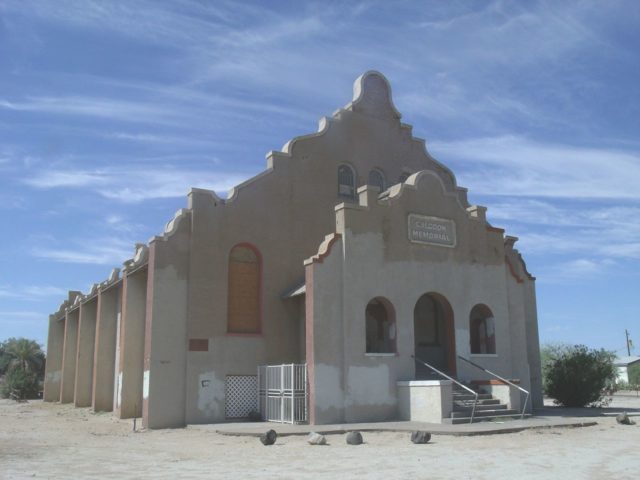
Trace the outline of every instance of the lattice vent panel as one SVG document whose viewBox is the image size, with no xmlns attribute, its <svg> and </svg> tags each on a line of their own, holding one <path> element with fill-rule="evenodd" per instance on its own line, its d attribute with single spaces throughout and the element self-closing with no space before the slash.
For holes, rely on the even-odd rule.
<svg viewBox="0 0 640 480">
<path fill-rule="evenodd" d="M 244 418 L 248 417 L 250 412 L 259 410 L 258 409 L 257 376 L 245 375 L 240 376 L 226 376 L 226 399 L 225 414 L 227 418 Z"/>
</svg>

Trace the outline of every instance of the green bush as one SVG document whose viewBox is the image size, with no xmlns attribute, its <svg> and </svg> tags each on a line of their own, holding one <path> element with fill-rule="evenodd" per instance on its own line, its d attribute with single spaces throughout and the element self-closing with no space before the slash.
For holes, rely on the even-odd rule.
<svg viewBox="0 0 640 480">
<path fill-rule="evenodd" d="M 612 386 L 617 375 L 614 365 L 615 353 L 604 350 L 590 349 L 582 345 L 557 347 L 551 352 L 544 370 L 544 385 L 546 394 L 555 400 L 556 404 L 571 407 L 596 406 L 602 404 L 604 399 L 604 390 Z"/>
<path fill-rule="evenodd" d="M 640 384 L 635 384 L 629 383 L 622 381 L 618 381 L 616 385 L 616 389 L 619 391 L 636 391 L 636 392 L 640 391 Z"/>
<path fill-rule="evenodd" d="M 6 374 L 2 388 L 2 396 L 5 398 L 10 398 L 16 400 L 21 400 L 38 398 L 39 384 L 40 384 L 37 373 L 24 370 L 19 368 L 11 369 Z"/>
<path fill-rule="evenodd" d="M 541 368 L 542 378 L 545 379 L 548 371 L 553 361 L 557 358 L 564 352 L 570 348 L 570 346 L 566 344 L 560 343 L 548 343 L 540 347 L 541 361 Z M 543 389 L 546 393 L 545 385 L 543 379 Z"/>
<path fill-rule="evenodd" d="M 627 370 L 628 374 L 629 384 L 634 385 L 639 385 L 640 383 L 640 362 L 630 365 L 629 365 Z"/>
<path fill-rule="evenodd" d="M 0 376 L 5 375 L 4 381 L 0 388 L 0 396 L 7 398 L 12 398 L 18 400 L 37 398 L 41 382 L 44 378 L 45 356 L 37 342 L 24 338 L 10 338 L 0 344 Z"/>
</svg>

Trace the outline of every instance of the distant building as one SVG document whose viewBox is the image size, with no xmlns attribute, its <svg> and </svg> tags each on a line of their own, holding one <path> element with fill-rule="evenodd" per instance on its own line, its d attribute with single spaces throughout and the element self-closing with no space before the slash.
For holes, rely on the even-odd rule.
<svg viewBox="0 0 640 480">
<path fill-rule="evenodd" d="M 624 357 L 619 357 L 615 359 L 614 364 L 617 369 L 617 378 L 616 383 L 622 382 L 629 383 L 628 367 L 632 365 L 640 363 L 640 356 L 626 356 Z"/>
<path fill-rule="evenodd" d="M 136 247 L 134 257 L 86 294 L 74 291 L 50 319 L 45 400 L 68 402 L 114 413 L 121 418 L 141 417 L 148 428 L 178 427 L 190 423 L 209 423 L 247 416 L 259 407 L 264 418 L 306 421 L 319 424 L 408 418 L 441 421 L 451 413 L 452 385 L 413 357 L 468 383 L 474 381 L 518 409 L 520 400 L 498 390 L 505 385 L 462 359 L 465 358 L 517 382 L 532 393 L 528 407 L 542 405 L 535 284 L 514 244 L 517 240 L 487 222 L 484 207 L 468 204 L 467 190 L 458 186 L 454 174 L 427 153 L 424 140 L 412 136 L 412 127 L 401 122 L 387 80 L 377 72 L 367 72 L 355 81 L 353 101 L 321 121 L 318 132 L 291 140 L 281 150 L 267 154 L 267 170 L 232 189 L 225 200 L 211 191 L 191 189 L 187 209 L 179 210 L 160 236 Z M 293 367 L 272 367 L 281 364 L 297 364 Z"/>
</svg>

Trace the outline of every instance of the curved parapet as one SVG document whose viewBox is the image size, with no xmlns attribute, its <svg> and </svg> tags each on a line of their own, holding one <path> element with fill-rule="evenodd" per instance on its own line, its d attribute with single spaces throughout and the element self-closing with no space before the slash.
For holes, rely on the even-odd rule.
<svg viewBox="0 0 640 480">
<path fill-rule="evenodd" d="M 523 283 L 525 278 L 532 281 L 535 281 L 535 277 L 531 275 L 527 269 L 526 264 L 521 254 L 514 246 L 518 239 L 518 237 L 510 236 L 505 236 L 504 242 L 505 248 L 505 260 L 508 266 L 511 275 L 515 278 L 518 283 Z"/>
<path fill-rule="evenodd" d="M 401 115 L 393 103 L 391 86 L 385 76 L 377 71 L 371 70 L 366 72 L 356 79 L 353 86 L 353 100 L 343 108 L 344 109 L 380 118 L 391 118 L 400 120 Z"/>
<path fill-rule="evenodd" d="M 219 196 L 218 196 L 216 192 L 212 190 L 192 187 L 188 194 L 188 206 L 187 210 L 193 210 L 194 197 L 198 196 L 202 196 L 209 199 L 210 202 L 214 204 L 215 207 L 218 204 L 224 204 L 225 200 Z"/>
<path fill-rule="evenodd" d="M 81 301 L 82 303 L 86 303 L 95 298 L 99 290 L 99 284 L 97 283 L 93 283 L 86 294 L 83 295 Z"/>
<path fill-rule="evenodd" d="M 64 300 L 60 305 L 57 311 L 52 314 L 52 316 L 56 318 L 58 320 L 62 319 L 65 315 L 65 313 L 68 309 L 69 308 L 70 304 L 69 300 Z"/>
<path fill-rule="evenodd" d="M 468 208 L 467 190 L 457 186 L 457 182 L 455 176 L 451 170 L 431 156 L 427 150 L 425 140 L 413 136 L 412 127 L 401 122 L 401 114 L 393 103 L 392 90 L 388 80 L 381 72 L 371 70 L 364 73 L 355 80 L 353 87 L 353 98 L 346 106 L 335 111 L 331 117 L 321 117 L 317 131 L 309 134 L 295 137 L 287 142 L 280 151 L 272 151 L 267 154 L 267 169 L 230 189 L 226 200 L 220 199 L 220 203 L 227 204 L 236 200 L 242 190 L 274 171 L 277 165 L 293 158 L 296 147 L 305 142 L 315 140 L 326 136 L 330 129 L 337 128 L 344 119 L 355 114 L 390 123 L 392 130 L 396 131 L 395 123 L 402 141 L 417 144 L 410 149 L 417 154 L 412 161 L 421 163 L 420 170 L 425 167 L 440 176 L 447 190 L 457 194 L 461 204 Z M 304 159 L 306 154 L 304 152 L 300 158 Z"/>
<path fill-rule="evenodd" d="M 331 118 L 327 117 L 323 117 L 319 120 L 318 129 L 316 132 L 309 134 L 298 136 L 291 139 L 282 147 L 281 152 L 289 156 L 291 156 L 293 152 L 293 148 L 295 144 L 301 141 L 308 139 L 319 137 L 323 135 L 327 132 L 332 120 Z"/>
<path fill-rule="evenodd" d="M 434 180 L 440 188 L 444 196 L 449 198 L 453 201 L 471 218 L 478 219 L 477 215 L 471 213 L 477 211 L 477 207 L 470 206 L 462 202 L 460 197 L 456 192 L 452 192 L 447 189 L 442 177 L 435 172 L 430 170 L 423 170 L 413 174 L 403 183 L 394 185 L 387 190 L 381 197 L 382 200 L 388 199 L 390 200 L 399 198 L 406 192 L 416 190 L 419 188 L 421 182 L 427 181 L 429 178 Z M 466 194 L 466 189 L 458 187 L 459 190 L 463 190 Z"/>
<path fill-rule="evenodd" d="M 271 173 L 273 170 L 272 168 L 268 168 L 251 178 L 233 187 L 228 191 L 227 198 L 224 203 L 230 203 L 236 199 L 240 190 L 253 183 L 263 177 Z"/>
<path fill-rule="evenodd" d="M 180 222 L 183 218 L 189 215 L 189 209 L 179 209 L 174 215 L 173 219 L 170 220 L 166 225 L 164 231 L 164 236 L 167 237 L 173 235 L 177 229 Z"/>
<path fill-rule="evenodd" d="M 130 259 L 124 262 L 122 271 L 123 275 L 130 273 L 133 271 L 146 264 L 148 260 L 148 245 L 141 243 L 136 243 L 135 248 L 134 256 Z"/>
<path fill-rule="evenodd" d="M 110 274 L 107 279 L 101 282 L 98 287 L 98 290 L 102 291 L 110 287 L 116 283 L 120 281 L 120 269 L 118 268 L 113 268 Z"/>
<path fill-rule="evenodd" d="M 304 265 L 308 265 L 314 263 L 322 263 L 325 257 L 329 255 L 334 244 L 342 238 L 341 234 L 337 233 L 333 233 L 325 237 L 325 238 L 319 246 L 317 254 L 309 258 L 304 261 Z"/>
<path fill-rule="evenodd" d="M 120 270 L 119 268 L 113 268 L 107 280 L 106 279 L 107 284 L 111 284 L 114 283 L 119 280 L 119 276 Z"/>
<path fill-rule="evenodd" d="M 170 238 L 176 233 L 182 222 L 191 217 L 191 209 L 182 209 L 177 210 L 173 217 L 166 225 L 163 234 L 152 237 L 149 241 L 149 243 L 160 240 L 166 241 Z M 145 262 L 148 258 L 148 249 L 147 247 L 146 255 Z M 216 198 L 220 198 L 216 196 Z"/>
<path fill-rule="evenodd" d="M 133 264 L 137 266 L 141 265 L 147 261 L 148 257 L 148 248 L 146 244 L 138 243 L 136 245 L 136 250 L 133 259 Z"/>
</svg>

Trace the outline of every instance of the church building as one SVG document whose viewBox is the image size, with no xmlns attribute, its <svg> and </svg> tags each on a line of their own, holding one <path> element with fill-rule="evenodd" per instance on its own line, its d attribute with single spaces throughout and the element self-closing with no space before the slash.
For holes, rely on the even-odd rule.
<svg viewBox="0 0 640 480">
<path fill-rule="evenodd" d="M 511 411 L 528 411 L 542 404 L 535 282 L 514 244 L 518 240 L 486 221 L 486 207 L 470 204 L 452 172 L 427 152 L 424 140 L 415 137 L 394 106 L 388 79 L 373 70 L 355 80 L 353 101 L 321 121 L 317 132 L 290 140 L 280 151 L 269 152 L 265 171 L 233 188 L 225 199 L 211 191 L 194 188 L 188 193 L 186 208 L 179 210 L 161 233 L 146 244 L 137 244 L 132 258 L 85 294 L 74 290 L 50 318 L 44 400 L 113 412 L 119 418 L 142 417 L 146 428 L 180 427 L 189 424 L 222 422 L 260 416 L 264 420 L 322 424 L 397 420 L 450 421 L 461 402 L 469 407 L 466 387 L 497 398 Z M 482 405 L 474 403 L 472 415 L 482 413 Z"/>
</svg>

